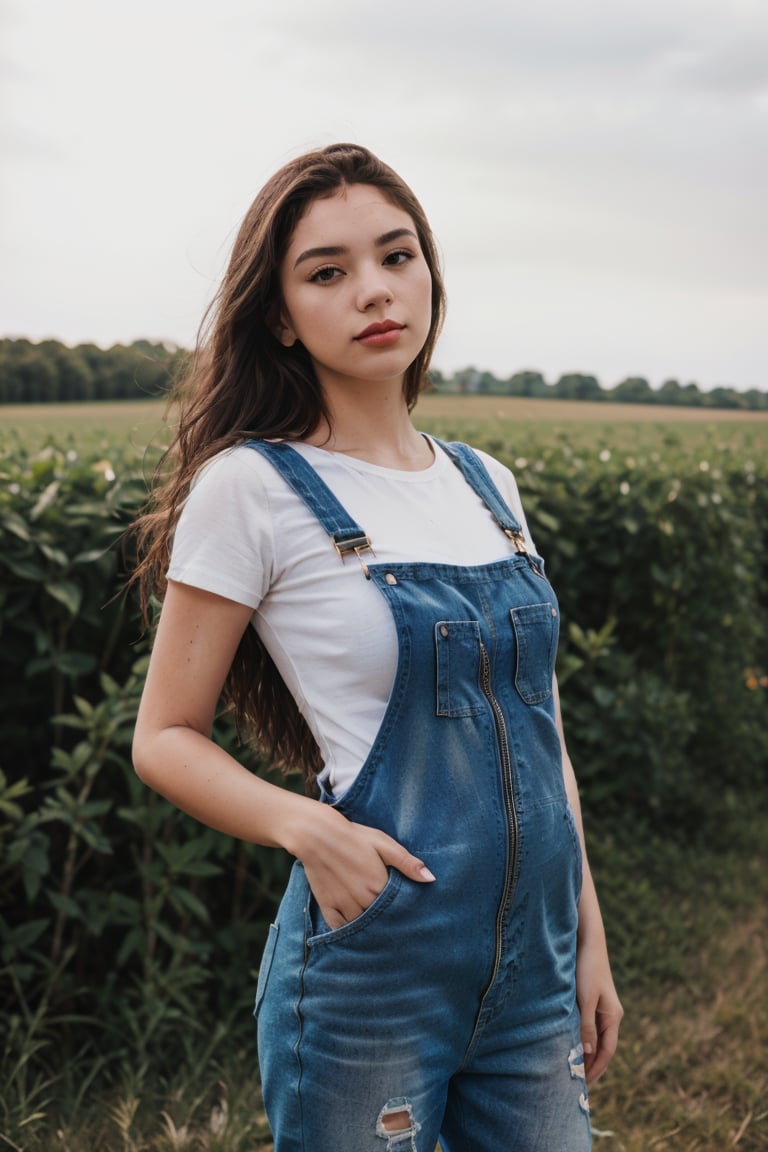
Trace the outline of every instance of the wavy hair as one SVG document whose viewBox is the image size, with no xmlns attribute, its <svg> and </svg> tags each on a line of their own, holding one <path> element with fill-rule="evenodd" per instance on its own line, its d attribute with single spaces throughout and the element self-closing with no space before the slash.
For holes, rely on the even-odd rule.
<svg viewBox="0 0 768 1152">
<path fill-rule="evenodd" d="M 329 197 L 345 185 L 372 185 L 412 218 L 432 280 L 431 324 L 425 344 L 404 375 L 403 392 L 410 411 L 427 382 L 427 370 L 444 317 L 445 297 L 436 246 L 425 213 L 411 190 L 391 168 L 362 146 L 340 143 L 303 154 L 282 167 L 258 193 L 239 228 L 223 280 L 201 324 L 196 347 L 171 397 L 175 420 L 175 435 L 155 474 L 151 501 L 134 526 L 139 559 L 132 580 L 138 584 L 146 623 L 152 598 L 163 599 L 172 537 L 183 504 L 195 475 L 211 457 L 249 438 L 304 439 L 330 417 L 310 357 L 300 342 L 286 349 L 275 335 L 282 305 L 280 266 L 297 224 L 316 198 Z M 303 768 L 308 792 L 315 791 L 315 778 L 322 765 L 319 748 L 254 628 L 245 631 L 224 686 L 223 700 L 234 713 L 239 730 L 286 769 Z"/>
</svg>

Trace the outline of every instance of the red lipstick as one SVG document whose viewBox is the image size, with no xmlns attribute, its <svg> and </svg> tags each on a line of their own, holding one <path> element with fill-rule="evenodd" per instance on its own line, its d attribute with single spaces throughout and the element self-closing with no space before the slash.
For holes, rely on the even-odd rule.
<svg viewBox="0 0 768 1152">
<path fill-rule="evenodd" d="M 371 346 L 386 346 L 396 343 L 405 325 L 389 320 L 383 322 L 371 324 L 353 339 Z"/>
</svg>

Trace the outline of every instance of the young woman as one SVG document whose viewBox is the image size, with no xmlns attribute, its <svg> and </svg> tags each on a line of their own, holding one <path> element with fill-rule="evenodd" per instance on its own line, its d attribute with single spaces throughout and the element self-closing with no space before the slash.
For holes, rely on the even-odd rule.
<svg viewBox="0 0 768 1152">
<path fill-rule="evenodd" d="M 442 321 L 445 300 L 433 239 L 419 202 L 396 174 L 364 148 L 340 144 L 301 156 L 280 170 L 257 196 L 240 229 L 207 332 L 197 346 L 172 456 L 173 470 L 140 527 L 142 590 L 164 598 L 135 735 L 134 760 L 141 779 L 203 822 L 244 840 L 283 847 L 297 859 L 261 962 L 256 1001 L 263 1092 L 277 1152 L 432 1152 L 439 1137 L 444 1152 L 581 1152 L 591 1146 L 586 1086 L 604 1071 L 614 1051 L 622 1012 L 612 981 L 599 909 L 583 846 L 577 787 L 563 739 L 554 670 L 559 608 L 528 533 L 513 476 L 489 456 L 419 434 L 410 419 Z M 308 773 L 304 797 L 256 778 L 211 741 L 211 727 L 222 691 L 264 745 Z"/>
</svg>

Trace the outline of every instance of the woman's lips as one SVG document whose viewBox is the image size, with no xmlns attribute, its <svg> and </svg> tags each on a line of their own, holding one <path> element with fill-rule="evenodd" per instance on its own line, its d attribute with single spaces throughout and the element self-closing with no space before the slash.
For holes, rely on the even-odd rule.
<svg viewBox="0 0 768 1152">
<path fill-rule="evenodd" d="M 355 337 L 355 341 L 371 346 L 379 347 L 394 344 L 398 341 L 404 326 L 393 321 L 385 321 L 370 325 Z"/>
</svg>

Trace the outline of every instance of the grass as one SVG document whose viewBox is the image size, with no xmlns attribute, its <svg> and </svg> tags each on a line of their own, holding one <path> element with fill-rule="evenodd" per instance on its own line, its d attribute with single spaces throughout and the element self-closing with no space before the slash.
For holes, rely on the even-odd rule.
<svg viewBox="0 0 768 1152">
<path fill-rule="evenodd" d="M 595 1090 L 594 1122 L 597 1129 L 614 1135 L 604 1143 L 620 1152 L 706 1152 L 737 1147 L 756 1151 L 768 1146 L 768 1078 L 764 1062 L 768 1031 L 765 943 L 766 918 L 764 907 L 720 923 L 722 933 L 712 933 L 698 954 L 687 959 L 684 983 L 671 987 L 660 986 L 655 996 L 626 991 L 627 1022 L 621 1046 L 606 1081 Z"/>
<path fill-rule="evenodd" d="M 615 968 L 626 1013 L 619 1050 L 607 1075 L 593 1090 L 593 1123 L 598 1131 L 612 1134 L 596 1138 L 596 1145 L 612 1152 L 702 1152 L 734 1148 L 755 1152 L 768 1146 L 768 1068 L 763 1055 L 768 1048 L 768 967 L 766 963 L 766 934 L 768 930 L 768 874 L 764 838 L 764 817 L 743 812 L 724 821 L 733 845 L 715 850 L 705 844 L 679 845 L 640 835 L 632 842 L 630 829 L 609 833 L 593 828 L 590 843 Z"/>
</svg>

